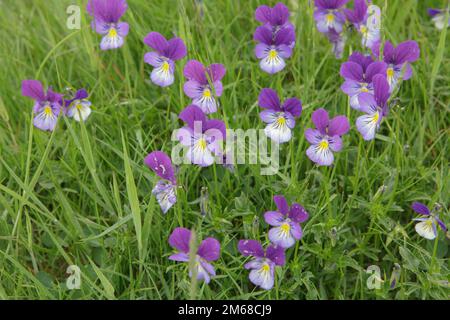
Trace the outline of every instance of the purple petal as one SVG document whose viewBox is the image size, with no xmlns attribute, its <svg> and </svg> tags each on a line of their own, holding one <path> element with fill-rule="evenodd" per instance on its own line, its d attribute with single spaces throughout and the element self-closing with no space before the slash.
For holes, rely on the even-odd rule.
<svg viewBox="0 0 450 320">
<path fill-rule="evenodd" d="M 185 45 L 182 39 L 180 38 L 173 38 L 168 41 L 166 50 L 165 51 L 165 56 L 170 59 L 174 60 L 179 60 L 183 58 L 187 55 L 187 50 Z"/>
<path fill-rule="evenodd" d="M 219 241 L 215 239 L 210 237 L 202 241 L 198 249 L 198 255 L 204 259 L 208 261 L 214 261 L 220 258 L 220 248 L 221 247 Z"/>
<path fill-rule="evenodd" d="M 370 83 L 373 81 L 373 77 L 377 74 L 386 74 L 386 71 L 387 67 L 386 63 L 381 61 L 371 63 L 368 67 L 365 73 L 365 81 L 369 83 Z"/>
<path fill-rule="evenodd" d="M 373 58 L 369 55 L 363 55 L 362 53 L 358 52 L 353 52 L 351 56 L 349 57 L 348 61 L 357 63 L 358 64 L 362 67 L 363 71 L 365 71 L 369 65 L 373 62 L 374 62 Z"/>
<path fill-rule="evenodd" d="M 83 89 L 78 90 L 75 95 L 74 99 L 76 100 L 80 100 L 88 98 L 88 96 L 89 96 L 87 91 L 83 88 Z"/>
<path fill-rule="evenodd" d="M 323 139 L 323 135 L 322 134 L 319 130 L 309 128 L 305 130 L 305 137 L 307 141 L 311 144 L 317 144 Z"/>
<path fill-rule="evenodd" d="M 54 92 L 50 87 L 47 91 L 46 100 L 50 102 L 56 103 L 57 104 L 62 105 L 63 95 L 59 93 Z"/>
<path fill-rule="evenodd" d="M 280 213 L 281 213 L 284 215 L 288 214 L 289 210 L 289 206 L 284 196 L 280 195 L 275 195 L 273 198 L 274 201 Z"/>
<path fill-rule="evenodd" d="M 25 80 L 23 81 L 22 82 L 22 95 L 33 99 L 39 101 L 44 101 L 45 99 L 45 93 L 42 85 L 40 81 L 34 80 Z"/>
<path fill-rule="evenodd" d="M 378 74 L 373 77 L 374 93 L 375 99 L 380 107 L 384 106 L 389 98 L 390 94 L 390 87 L 385 75 Z"/>
<path fill-rule="evenodd" d="M 203 91 L 203 85 L 202 85 L 198 82 L 195 80 L 190 80 L 184 83 L 183 90 L 186 95 L 192 99 L 196 99 L 197 98 L 202 97 Z"/>
<path fill-rule="evenodd" d="M 238 249 L 243 256 L 245 256 L 264 257 L 264 251 L 259 241 L 253 240 L 240 240 L 238 244 Z"/>
<path fill-rule="evenodd" d="M 329 135 L 332 136 L 337 135 L 341 136 L 345 134 L 349 131 L 350 127 L 349 121 L 348 120 L 346 116 L 340 115 L 342 116 L 337 116 L 330 120 L 328 130 Z"/>
<path fill-rule="evenodd" d="M 172 233 L 169 238 L 169 244 L 174 248 L 180 251 L 185 253 L 189 253 L 189 247 L 191 235 L 191 231 L 188 229 L 180 227 L 176 227 Z"/>
<path fill-rule="evenodd" d="M 263 43 L 268 45 L 272 45 L 273 43 L 272 35 L 272 31 L 265 27 L 266 26 L 261 26 L 256 28 L 253 38 L 255 41 Z"/>
<path fill-rule="evenodd" d="M 260 5 L 255 11 L 255 19 L 260 22 L 263 23 L 268 23 L 270 19 L 271 13 L 271 9 L 269 6 L 265 5 Z"/>
<path fill-rule="evenodd" d="M 340 74 L 343 78 L 353 80 L 358 82 L 362 82 L 363 80 L 363 71 L 362 67 L 358 64 L 350 61 L 351 62 L 346 62 L 342 64 L 340 70 Z"/>
<path fill-rule="evenodd" d="M 296 98 L 288 98 L 283 104 L 282 109 L 292 114 L 292 116 L 297 117 L 298 117 L 301 115 L 302 109 L 302 105 L 300 100 Z"/>
<path fill-rule="evenodd" d="M 329 120 L 328 113 L 325 109 L 321 108 L 319 108 L 313 112 L 311 117 L 312 121 L 316 127 L 320 132 L 325 133 L 326 129 L 327 128 L 329 124 Z"/>
<path fill-rule="evenodd" d="M 290 28 L 283 28 L 276 33 L 274 41 L 275 45 L 279 46 L 282 45 L 289 45 L 295 41 L 295 33 L 294 29 Z"/>
<path fill-rule="evenodd" d="M 284 215 L 277 211 L 269 211 L 264 214 L 264 218 L 266 223 L 272 226 L 278 226 L 284 221 L 285 217 Z"/>
<path fill-rule="evenodd" d="M 144 62 L 154 67 L 158 67 L 161 66 L 162 62 L 163 62 L 160 56 L 160 54 L 154 51 L 150 52 L 149 52 L 144 55 Z"/>
<path fill-rule="evenodd" d="M 207 71 L 209 78 L 210 81 L 212 82 L 216 82 L 221 80 L 224 76 L 226 72 L 226 71 L 225 67 L 221 64 L 212 64 L 208 67 Z"/>
<path fill-rule="evenodd" d="M 359 24 L 363 22 L 364 22 L 367 12 L 367 8 L 366 0 L 355 0 L 354 5 L 354 10 L 351 10 L 345 9 L 344 12 L 348 20 L 354 24 Z"/>
<path fill-rule="evenodd" d="M 208 83 L 205 72 L 205 68 L 202 63 L 196 60 L 189 60 L 186 64 L 183 71 L 185 77 L 189 80 L 194 80 L 204 85 Z"/>
<path fill-rule="evenodd" d="M 428 216 L 429 214 L 430 216 L 430 212 L 427 206 L 420 202 L 413 202 L 411 206 L 412 209 L 416 212 L 420 214 Z"/>
<path fill-rule="evenodd" d="M 359 92 L 360 94 L 360 86 L 361 88 L 360 82 L 359 82 L 352 80 L 346 80 L 341 86 L 341 90 L 346 94 L 349 96 L 353 96 L 358 94 Z"/>
<path fill-rule="evenodd" d="M 164 36 L 157 32 L 150 32 L 144 39 L 144 43 L 152 48 L 156 51 L 161 55 L 164 55 L 168 47 L 168 43 Z"/>
<path fill-rule="evenodd" d="M 170 256 L 169 257 L 168 259 L 170 260 L 182 262 L 188 262 L 189 260 L 189 255 L 187 253 L 181 252 L 182 253 L 177 253 Z"/>
<path fill-rule="evenodd" d="M 406 62 L 411 62 L 409 63 L 416 61 L 420 56 L 420 49 L 416 41 L 406 41 L 404 42 L 399 44 L 395 49 L 394 53 L 396 57 L 396 64 L 402 64 Z"/>
<path fill-rule="evenodd" d="M 433 17 L 438 14 L 442 13 L 442 10 L 430 8 L 428 8 L 427 11 L 430 16 Z"/>
<path fill-rule="evenodd" d="M 309 219 L 309 215 L 308 213 L 304 207 L 297 203 L 293 203 L 290 209 L 289 214 L 289 218 L 293 221 L 297 223 L 302 223 Z"/>
<path fill-rule="evenodd" d="M 395 52 L 395 48 L 394 47 L 390 41 L 386 41 L 383 48 L 383 52 L 384 58 L 383 60 L 387 63 L 392 63 L 396 64 Z M 376 50 L 379 52 L 380 49 L 378 45 L 377 44 L 374 48 L 374 50 Z"/>
<path fill-rule="evenodd" d="M 204 132 L 209 136 L 214 136 L 216 141 L 217 140 L 226 140 L 226 126 L 224 122 L 220 120 L 215 119 L 211 119 L 206 121 Z M 221 134 L 214 133 L 214 130 L 218 130 Z"/>
<path fill-rule="evenodd" d="M 302 238 L 303 234 L 302 228 L 299 223 L 293 222 L 290 223 L 291 229 L 290 231 L 292 235 L 296 240 L 300 240 Z"/>
<path fill-rule="evenodd" d="M 144 163 L 160 177 L 164 179 L 168 180 L 175 184 L 176 184 L 176 180 L 170 157 L 162 151 L 155 151 L 145 156 Z"/>
<path fill-rule="evenodd" d="M 358 99 L 360 107 L 360 111 L 361 111 L 368 114 L 374 113 L 377 109 L 377 102 L 376 102 L 374 97 L 372 94 L 363 92 L 364 93 L 359 94 Z"/>
<path fill-rule="evenodd" d="M 266 123 L 270 124 L 276 121 L 279 116 L 278 113 L 270 109 L 268 110 L 263 110 L 259 115 L 261 120 Z"/>
<path fill-rule="evenodd" d="M 122 22 L 118 23 L 116 28 L 118 35 L 122 37 L 126 37 L 128 35 L 129 31 L 129 24 L 125 22 Z"/>
<path fill-rule="evenodd" d="M 268 109 L 277 111 L 281 111 L 280 105 L 280 101 L 276 92 L 272 89 L 268 88 L 263 88 L 265 89 L 262 89 L 259 95 L 258 100 L 259 106 L 265 109 Z"/>
<path fill-rule="evenodd" d="M 435 218 L 437 222 L 441 229 L 445 232 L 447 232 L 447 228 L 444 222 L 443 221 L 438 218 L 440 217 L 435 216 Z"/>
<path fill-rule="evenodd" d="M 258 43 L 255 47 L 255 55 L 258 59 L 262 59 L 266 57 L 270 49 L 270 46 L 264 43 Z"/>
<path fill-rule="evenodd" d="M 276 25 L 280 26 L 285 24 L 288 20 L 290 15 L 289 10 L 285 4 L 278 2 L 271 10 L 270 21 L 272 25 Z"/>
<path fill-rule="evenodd" d="M 282 247 L 273 245 L 269 245 L 269 246 L 266 251 L 266 257 L 276 264 L 276 265 L 283 266 L 285 263 L 285 251 Z"/>
<path fill-rule="evenodd" d="M 338 152 L 342 149 L 343 143 L 341 137 L 338 135 L 334 135 L 336 136 L 333 136 L 328 139 L 329 143 L 329 148 L 334 152 Z"/>
<path fill-rule="evenodd" d="M 201 122 L 203 127 L 205 125 L 206 121 L 206 117 L 202 110 L 197 106 L 195 105 L 190 105 L 183 109 L 179 115 L 179 118 L 187 124 L 190 128 L 195 129 L 194 124 L 195 126 L 195 122 Z M 204 127 L 203 129 L 202 127 L 202 133 L 203 131 Z"/>
<path fill-rule="evenodd" d="M 89 0 L 87 6 L 87 10 L 90 15 L 98 19 L 100 19 L 106 22 L 117 22 L 123 15 L 127 9 L 127 4 L 125 0 Z"/>
</svg>

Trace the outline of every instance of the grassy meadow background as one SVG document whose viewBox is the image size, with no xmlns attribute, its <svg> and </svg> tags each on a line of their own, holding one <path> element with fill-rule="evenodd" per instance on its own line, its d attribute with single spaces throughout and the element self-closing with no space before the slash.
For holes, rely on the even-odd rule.
<svg viewBox="0 0 450 320">
<path fill-rule="evenodd" d="M 374 0 L 382 9 L 382 37 L 397 44 L 411 38 L 419 43 L 422 57 L 413 64 L 414 76 L 402 84 L 398 102 L 382 125 L 376 140 L 364 142 L 354 126 L 358 113 L 350 108 L 347 97 L 339 88 L 343 81 L 339 74 L 339 67 L 352 51 L 361 50 L 359 36 L 353 33 L 347 44 L 343 60 L 336 60 L 327 39 L 314 28 L 312 0 L 284 1 L 290 9 L 297 32 L 297 41 L 293 55 L 282 72 L 272 76 L 261 71 L 253 53 L 254 11 L 259 4 L 275 5 L 276 1 L 226 0 L 128 0 L 129 8 L 122 20 L 130 23 L 130 31 L 123 48 L 103 53 L 99 48 L 100 37 L 91 30 L 85 7 L 87 1 L 65 0 L 1 0 L 0 5 L 0 198 L 0 299 L 445 299 L 449 298 L 449 241 L 441 231 L 435 242 L 420 238 L 414 230 L 411 202 L 420 201 L 430 206 L 437 202 L 443 205 L 441 217 L 449 227 L 449 106 L 450 56 L 448 31 L 437 31 L 426 13 L 426 7 L 445 7 L 447 0 Z M 212 116 L 224 120 L 229 128 L 263 128 L 256 99 L 262 87 L 274 87 L 283 97 L 298 96 L 305 109 L 294 130 L 293 140 L 281 147 L 280 172 L 275 176 L 261 176 L 259 165 L 238 165 L 234 174 L 218 165 L 204 169 L 186 165 L 179 167 L 178 180 L 183 187 L 178 191 L 178 203 L 164 217 L 151 191 L 158 178 L 143 163 L 144 156 L 155 149 L 171 153 L 171 132 L 182 125 L 176 115 L 190 102 L 183 92 L 182 68 L 188 59 L 197 59 L 205 63 L 222 63 L 227 67 L 220 111 Z M 287 265 L 276 272 L 276 284 L 270 292 L 252 286 L 243 267 L 246 260 L 237 250 L 237 240 L 244 238 L 256 238 L 265 241 L 269 226 L 263 221 L 263 213 L 274 208 L 273 194 L 284 194 L 289 202 L 298 201 L 308 209 L 311 218 L 303 225 L 304 238 L 287 252 Z M 53 134 L 32 127 L 32 100 L 21 96 L 20 87 L 22 79 L 37 79 L 59 91 L 69 86 L 88 89 L 95 110 L 85 124 L 62 118 Z M 201 282 L 192 287 L 186 265 L 169 261 L 168 257 L 173 251 L 166 239 L 177 226 L 195 228 L 200 237 L 215 236 L 222 244 L 221 258 L 214 263 L 217 275 L 208 286 Z M 311 126 L 310 115 L 318 107 L 325 107 L 331 115 L 346 114 L 352 123 L 351 132 L 344 137 L 345 147 L 337 156 L 334 167 L 316 167 L 306 156 L 307 143 L 303 135 L 306 128 Z M 144 53 L 150 50 L 141 41 L 149 31 L 157 31 L 168 37 L 174 34 L 184 39 L 188 49 L 188 57 L 177 63 L 175 84 L 164 89 L 149 83 L 151 67 L 143 63 Z M 82 5 L 82 30 L 68 30 L 66 8 L 72 4 Z M 378 290 L 368 289 L 366 268 L 377 264 L 386 282 Z M 81 290 L 67 290 L 66 283 L 68 265 L 78 265 L 82 272 Z M 208 215 L 201 217 L 199 201 L 202 187 L 209 188 Z M 395 263 L 401 266 L 401 276 L 396 288 L 389 290 L 389 279 Z"/>
</svg>

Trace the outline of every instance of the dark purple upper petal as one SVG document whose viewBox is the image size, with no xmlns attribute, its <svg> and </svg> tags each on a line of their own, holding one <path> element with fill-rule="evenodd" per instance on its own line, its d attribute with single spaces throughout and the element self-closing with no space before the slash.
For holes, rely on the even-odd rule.
<svg viewBox="0 0 450 320">
<path fill-rule="evenodd" d="M 372 83 L 373 77 L 377 74 L 386 74 L 387 65 L 385 62 L 381 61 L 371 63 L 368 67 L 365 73 L 365 82 L 370 83 Z"/>
<path fill-rule="evenodd" d="M 57 103 L 61 105 L 62 105 L 63 101 L 63 95 L 59 93 L 53 91 L 51 87 L 47 90 L 46 100 L 50 102 Z"/>
<path fill-rule="evenodd" d="M 442 13 L 442 10 L 430 8 L 428 8 L 427 11 L 430 16 L 433 17 L 438 14 Z"/>
<path fill-rule="evenodd" d="M 255 11 L 255 19 L 260 22 L 262 23 L 266 23 L 270 22 L 271 10 L 271 9 L 269 6 L 265 5 L 260 5 Z"/>
<path fill-rule="evenodd" d="M 344 9 L 345 16 L 346 16 L 349 21 L 355 24 L 359 24 L 364 22 L 366 18 L 367 12 L 367 8 L 366 0 L 355 0 L 354 3 L 354 9 L 352 10 L 348 9 Z"/>
<path fill-rule="evenodd" d="M 183 71 L 185 77 L 189 80 L 194 80 L 204 85 L 208 83 L 206 76 L 205 69 L 204 65 L 198 61 L 196 60 L 189 60 L 186 64 Z"/>
<path fill-rule="evenodd" d="M 435 216 L 435 218 L 437 222 L 441 229 L 445 232 L 447 232 L 447 228 L 445 224 L 442 220 L 440 220 L 438 216 Z"/>
<path fill-rule="evenodd" d="M 285 251 L 282 247 L 274 245 L 269 245 L 267 248 L 266 253 L 266 257 L 272 261 L 277 265 L 282 266 L 285 264 Z"/>
<path fill-rule="evenodd" d="M 40 101 L 44 101 L 46 97 L 43 87 L 41 82 L 36 80 L 24 80 L 23 79 L 21 88 L 23 97 L 24 96 L 29 97 L 35 100 Z"/>
<path fill-rule="evenodd" d="M 283 45 L 289 45 L 293 42 L 295 41 L 295 30 L 292 28 L 283 28 L 278 31 L 275 36 L 274 40 L 274 44 L 278 46 Z"/>
<path fill-rule="evenodd" d="M 280 195 L 275 195 L 273 198 L 274 201 L 278 209 L 278 211 L 284 215 L 288 214 L 289 210 L 289 206 L 284 196 Z"/>
<path fill-rule="evenodd" d="M 373 77 L 374 93 L 375 100 L 377 101 L 378 106 L 383 107 L 387 104 L 386 103 L 390 96 L 390 88 L 385 75 L 379 74 L 378 74 Z"/>
<path fill-rule="evenodd" d="M 156 51 L 161 55 L 165 55 L 166 51 L 168 48 L 168 42 L 164 36 L 157 32 L 150 32 L 144 39 L 144 43 L 149 46 Z"/>
<path fill-rule="evenodd" d="M 206 71 L 209 77 L 209 80 L 212 82 L 220 81 L 224 76 L 226 72 L 224 65 L 220 64 L 211 64 L 207 69 Z"/>
<path fill-rule="evenodd" d="M 369 55 L 363 55 L 362 53 L 358 52 L 353 52 L 351 56 L 349 57 L 348 61 L 354 62 L 358 64 L 362 67 L 363 71 L 364 73 L 370 64 L 374 62 L 373 58 Z"/>
<path fill-rule="evenodd" d="M 296 98 L 290 98 L 286 100 L 285 100 L 283 104 L 282 109 L 290 113 L 295 117 L 299 117 L 301 115 L 302 109 L 302 105 L 300 100 Z"/>
<path fill-rule="evenodd" d="M 185 45 L 182 39 L 180 38 L 172 38 L 167 42 L 167 46 L 165 52 L 165 57 L 166 57 L 173 60 L 179 60 L 183 58 L 187 55 L 187 50 Z"/>
<path fill-rule="evenodd" d="M 324 9 L 337 9 L 345 5 L 349 0 L 315 0 L 315 5 L 317 8 Z"/>
<path fill-rule="evenodd" d="M 176 227 L 172 233 L 169 238 L 169 244 L 174 248 L 180 251 L 185 253 L 189 253 L 190 244 L 191 232 L 190 230 L 185 228 L 180 227 Z"/>
<path fill-rule="evenodd" d="M 255 41 L 263 43 L 268 45 L 272 45 L 273 43 L 273 36 L 272 31 L 268 28 L 264 26 L 260 26 L 256 28 L 256 29 L 253 37 Z"/>
<path fill-rule="evenodd" d="M 354 62 L 349 61 L 342 64 L 340 70 L 340 74 L 343 78 L 353 80 L 358 82 L 362 82 L 364 78 L 363 77 L 363 68 L 358 64 Z"/>
<path fill-rule="evenodd" d="M 179 115 L 179 118 L 187 124 L 191 129 L 195 129 L 194 127 L 194 123 L 198 121 L 202 123 L 202 131 L 204 131 L 204 128 L 206 124 L 206 117 L 202 110 L 198 106 L 194 105 L 190 105 L 183 109 Z"/>
<path fill-rule="evenodd" d="M 334 136 L 336 135 L 341 136 L 345 134 L 349 131 L 350 127 L 349 121 L 348 120 L 346 116 L 340 115 L 339 115 L 330 120 L 329 124 L 328 131 L 329 136 Z"/>
<path fill-rule="evenodd" d="M 168 180 L 175 184 L 176 180 L 170 157 L 162 151 L 154 151 L 147 155 L 144 160 L 144 163 L 160 177 L 164 179 Z"/>
<path fill-rule="evenodd" d="M 289 10 L 287 6 L 280 2 L 279 2 L 271 9 L 270 22 L 273 26 L 280 26 L 285 24 L 288 20 L 290 15 Z"/>
<path fill-rule="evenodd" d="M 329 120 L 328 113 L 325 109 L 321 108 L 319 108 L 313 112 L 311 117 L 312 121 L 316 127 L 321 133 L 325 134 L 326 132 L 326 128 L 327 128 L 329 124 Z"/>
<path fill-rule="evenodd" d="M 386 41 L 383 48 L 383 59 L 386 63 L 391 64 L 396 64 L 395 53 L 395 48 L 390 41 Z M 374 54 L 378 57 L 380 52 L 380 48 L 381 44 L 377 43 L 373 48 Z"/>
<path fill-rule="evenodd" d="M 420 202 L 413 202 L 411 206 L 412 209 L 416 212 L 423 215 L 430 215 L 430 211 L 427 206 Z"/>
<path fill-rule="evenodd" d="M 243 256 L 245 256 L 264 257 L 264 250 L 262 247 L 260 242 L 255 240 L 240 240 L 238 244 L 238 249 Z"/>
<path fill-rule="evenodd" d="M 220 258 L 220 245 L 219 241 L 214 238 L 210 237 L 202 241 L 198 249 L 198 250 L 197 254 L 201 257 L 208 261 L 214 261 Z"/>
<path fill-rule="evenodd" d="M 83 88 L 83 89 L 78 90 L 76 93 L 74 98 L 77 100 L 80 100 L 85 99 L 89 96 L 87 91 Z"/>
<path fill-rule="evenodd" d="M 89 14 L 97 19 L 107 23 L 114 23 L 119 21 L 119 20 L 127 10 L 127 2 L 124 0 L 89 0 L 87 6 L 87 10 Z"/>
<path fill-rule="evenodd" d="M 276 111 L 281 111 L 279 98 L 276 92 L 272 89 L 268 88 L 263 88 L 265 89 L 262 89 L 259 95 L 258 100 L 259 106 L 265 109 L 270 109 Z"/>
<path fill-rule="evenodd" d="M 226 126 L 224 122 L 220 120 L 214 119 L 210 119 L 212 120 L 207 120 L 205 125 L 204 132 L 211 129 L 216 129 L 220 131 L 222 135 L 222 139 L 225 140 L 226 138 Z"/>
<path fill-rule="evenodd" d="M 308 213 L 305 209 L 304 207 L 297 203 L 293 203 L 290 209 L 289 216 L 290 219 L 295 222 L 300 223 L 304 222 L 309 218 L 309 214 Z"/>
<path fill-rule="evenodd" d="M 409 40 L 411 41 L 406 41 L 401 43 L 395 48 L 394 52 L 396 59 L 396 63 L 394 64 L 402 64 L 406 62 L 410 62 L 410 63 L 415 61 L 419 58 L 420 54 L 420 49 L 416 41 L 413 41 Z"/>
</svg>

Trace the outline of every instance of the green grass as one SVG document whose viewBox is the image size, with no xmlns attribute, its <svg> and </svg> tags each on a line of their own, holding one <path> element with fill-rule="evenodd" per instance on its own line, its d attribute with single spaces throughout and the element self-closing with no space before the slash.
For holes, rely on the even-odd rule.
<svg viewBox="0 0 450 320">
<path fill-rule="evenodd" d="M 262 73 L 253 55 L 254 8 L 263 3 L 274 5 L 275 1 L 204 1 L 203 17 L 193 1 L 162 1 L 129 0 L 129 9 L 123 19 L 130 24 L 131 30 L 124 47 L 112 52 L 101 52 L 98 47 L 100 37 L 91 30 L 83 6 L 82 30 L 67 30 L 66 25 L 66 7 L 76 1 L 48 0 L 22 1 L 0 1 L 0 65 L 0 152 L 0 299 L 175 299 L 179 298 L 228 299 L 449 299 L 449 241 L 441 231 L 437 241 L 424 240 L 415 233 L 410 202 L 421 201 L 431 206 L 436 202 L 443 204 L 441 216 L 448 226 L 449 172 L 449 116 L 450 62 L 448 33 L 436 30 L 426 13 L 427 6 L 444 7 L 447 1 L 375 1 L 383 10 L 383 37 L 397 43 L 410 39 L 417 40 L 421 49 L 421 59 L 413 64 L 414 76 L 400 87 L 398 106 L 394 107 L 374 142 L 364 142 L 353 124 L 359 114 L 349 107 L 347 97 L 339 90 L 342 80 L 338 73 L 341 61 L 335 59 L 326 40 L 315 28 L 309 0 L 285 1 L 294 14 L 293 19 L 297 29 L 297 45 L 285 71 L 272 76 Z M 178 179 L 181 185 L 176 206 L 163 216 L 150 190 L 158 178 L 143 165 L 145 155 L 154 150 L 171 151 L 171 132 L 182 125 L 176 116 L 189 102 L 182 90 L 182 68 L 187 58 L 177 63 L 175 84 L 164 90 L 149 83 L 149 66 L 143 64 L 143 55 L 148 50 L 141 40 L 151 30 L 169 36 L 174 33 L 186 40 L 189 59 L 197 59 L 206 63 L 221 62 L 227 67 L 219 116 L 232 128 L 263 128 L 258 116 L 257 97 L 261 88 L 272 87 L 285 97 L 296 96 L 303 100 L 304 111 L 295 129 L 293 141 L 281 147 L 281 167 L 278 175 L 262 177 L 258 165 L 239 165 L 233 175 L 219 165 L 204 169 L 185 165 L 179 168 Z M 287 252 L 287 266 L 276 271 L 276 286 L 269 292 L 251 286 L 243 266 L 246 260 L 237 252 L 237 240 L 244 238 L 266 239 L 268 227 L 261 218 L 264 212 L 274 208 L 272 196 L 280 193 L 303 204 L 310 213 L 301 242 Z M 32 101 L 20 95 L 21 80 L 35 78 L 61 91 L 66 87 L 87 87 L 96 110 L 83 126 L 69 119 L 60 119 L 57 130 L 52 134 L 34 129 L 31 123 Z M 222 244 L 221 258 L 215 263 L 217 275 L 209 285 L 191 283 L 186 266 L 166 259 L 173 251 L 167 243 L 168 235 L 177 226 L 194 228 L 200 238 L 215 236 Z M 310 114 L 318 107 L 324 107 L 333 115 L 346 113 L 353 125 L 350 134 L 344 137 L 345 147 L 331 168 L 317 168 L 306 157 L 305 128 L 311 127 Z M 402 270 L 398 286 L 391 291 L 386 284 L 378 290 L 370 290 L 366 285 L 368 265 L 378 265 L 387 283 L 395 262 Z M 65 270 L 71 264 L 79 265 L 83 273 L 81 290 L 67 291 Z M 202 187 L 208 187 L 210 213 L 202 219 L 198 201 Z M 351 51 L 360 50 L 358 35 L 353 35 L 346 48 L 344 61 Z"/>
</svg>

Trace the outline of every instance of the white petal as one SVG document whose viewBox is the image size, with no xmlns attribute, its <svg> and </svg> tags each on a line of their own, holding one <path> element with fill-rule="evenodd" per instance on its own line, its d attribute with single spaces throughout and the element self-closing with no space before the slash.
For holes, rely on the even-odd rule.
<svg viewBox="0 0 450 320">
<path fill-rule="evenodd" d="M 163 62 L 158 68 L 153 69 L 153 70 L 151 74 L 151 78 L 152 82 L 162 87 L 165 87 L 171 85 L 174 81 L 174 76 L 170 69 L 170 67 L 167 62 Z"/>
<path fill-rule="evenodd" d="M 270 240 L 272 243 L 280 246 L 283 248 L 288 248 L 292 247 L 295 243 L 296 241 L 294 237 L 292 235 L 290 231 L 290 227 L 288 223 L 287 225 L 288 227 L 284 226 L 284 224 L 280 226 L 270 229 L 268 236 Z"/>
<path fill-rule="evenodd" d="M 283 58 L 278 54 L 275 55 L 277 56 L 271 56 L 269 53 L 267 56 L 260 61 L 260 66 L 262 70 L 270 74 L 272 74 L 280 71 L 284 68 L 286 64 Z"/>
<path fill-rule="evenodd" d="M 194 141 L 193 146 L 191 146 L 186 154 L 186 156 L 189 160 L 191 163 L 196 164 L 202 166 L 208 166 L 213 164 L 214 162 L 214 158 L 211 152 L 207 146 L 207 143 L 205 137 L 201 136 L 203 137 L 198 138 Z"/>
<path fill-rule="evenodd" d="M 415 229 L 418 234 L 423 237 L 427 239 L 431 240 L 435 239 L 437 235 L 436 236 L 435 226 L 433 226 L 433 224 L 432 220 L 428 219 L 426 221 L 420 222 L 415 225 Z"/>
<path fill-rule="evenodd" d="M 356 125 L 358 130 L 362 135 L 365 141 L 366 140 L 371 140 L 375 138 L 375 133 L 379 126 L 379 113 L 377 112 L 373 114 L 368 114 L 358 117 L 356 121 Z"/>
<path fill-rule="evenodd" d="M 90 109 L 91 103 L 88 101 L 81 101 L 77 100 L 73 102 L 72 103 L 67 113 L 68 118 L 69 117 L 73 117 L 74 120 L 79 122 L 80 120 L 84 121 L 88 118 L 91 113 L 91 107 Z"/>
<path fill-rule="evenodd" d="M 102 38 L 102 40 L 100 46 L 102 50 L 116 49 L 122 46 L 124 42 L 124 39 L 116 32 L 118 31 L 113 32 L 110 30 L 108 34 Z"/>
<path fill-rule="evenodd" d="M 251 282 L 260 287 L 266 290 L 268 290 L 272 288 L 274 283 L 274 272 L 273 267 L 272 267 L 267 263 L 263 263 L 259 269 L 255 269 L 250 272 L 249 278 Z"/>
<path fill-rule="evenodd" d="M 283 143 L 289 141 L 291 138 L 291 129 L 288 127 L 286 119 L 281 116 L 277 118 L 277 120 L 267 125 L 264 131 L 267 137 L 278 143 Z"/>
</svg>

